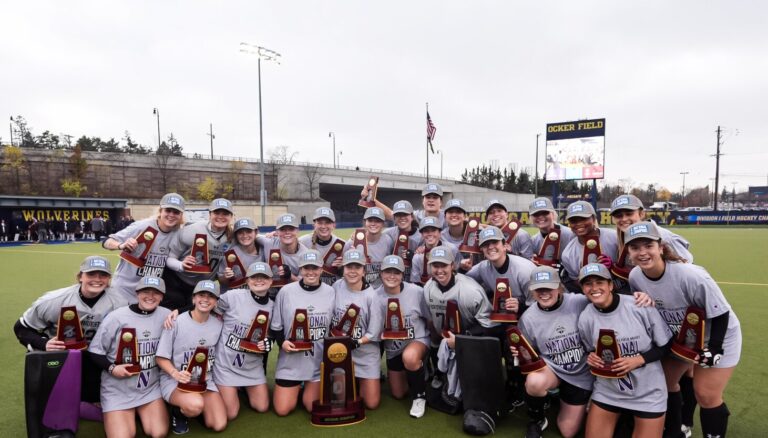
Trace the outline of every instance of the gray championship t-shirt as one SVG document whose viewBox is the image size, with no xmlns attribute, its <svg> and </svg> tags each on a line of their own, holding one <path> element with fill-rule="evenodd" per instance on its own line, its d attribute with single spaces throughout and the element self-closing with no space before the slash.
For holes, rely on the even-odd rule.
<svg viewBox="0 0 768 438">
<path fill-rule="evenodd" d="M 323 245 L 313 239 L 313 234 L 307 234 L 299 237 L 299 243 L 308 249 L 314 249 L 320 252 L 321 258 L 323 261 L 332 245 L 338 240 L 344 241 L 334 234 L 332 234 L 329 242 Z M 321 275 L 321 281 L 324 283 L 332 286 L 340 277 L 323 271 Z M 332 260 L 328 261 L 332 263 Z"/>
<path fill-rule="evenodd" d="M 335 292 L 333 288 L 323 283 L 315 290 L 305 290 L 298 281 L 284 286 L 276 298 L 270 329 L 278 331 L 282 331 L 286 340 L 290 339 L 296 309 L 306 309 L 309 323 L 309 338 L 313 343 L 313 350 L 287 353 L 281 349 L 279 353 L 275 376 L 276 379 L 280 379 L 296 381 L 315 381 L 320 379 L 320 365 L 323 356 L 324 338 L 329 336 L 331 321 L 335 307 Z"/>
<path fill-rule="evenodd" d="M 245 289 L 236 289 L 223 294 L 217 303 L 217 310 L 223 314 L 223 326 L 220 338 L 216 348 L 216 372 L 213 379 L 217 385 L 240 387 L 266 384 L 266 379 L 263 364 L 263 354 L 253 353 L 243 350 L 240 345 L 241 339 L 247 339 L 250 328 L 258 312 L 263 311 L 269 312 L 271 319 L 274 304 L 272 300 L 267 299 L 265 304 L 258 303 L 250 291 Z"/>
<path fill-rule="evenodd" d="M 408 339 L 402 340 L 382 340 L 387 359 L 391 359 L 401 354 L 407 345 L 411 342 L 419 342 L 425 345 L 429 346 L 429 335 L 427 322 L 430 317 L 430 312 L 425 300 L 423 288 L 407 282 L 403 282 L 401 293 L 390 295 L 386 293 L 383 286 L 376 289 L 376 305 L 385 319 L 387 312 L 388 299 L 393 298 L 398 299 L 403 319 L 404 326 L 408 333 Z"/>
<path fill-rule="evenodd" d="M 468 271 L 466 275 L 481 284 L 490 301 L 493 299 L 497 278 L 508 278 L 512 297 L 517 298 L 519 302 L 531 306 L 534 302 L 533 298 L 528 289 L 528 285 L 532 272 L 536 267 L 534 263 L 529 260 L 515 255 L 507 254 L 507 262 L 498 270 L 489 260 L 484 260 L 474 266 Z"/>
<path fill-rule="evenodd" d="M 177 237 L 179 229 L 174 230 L 167 233 L 162 232 L 155 218 L 147 218 L 133 223 L 124 229 L 108 237 L 122 243 L 131 238 L 137 239 L 144 234 L 149 226 L 157 230 L 151 242 L 151 246 L 146 258 L 145 267 L 138 268 L 125 260 L 121 259 L 112 276 L 111 288 L 123 298 L 127 304 L 133 304 L 138 302 L 135 290 L 141 279 L 146 276 L 151 276 L 161 278 L 165 267 L 171 244 Z M 144 250 L 144 246 L 140 245 L 131 255 L 138 258 Z"/>
<path fill-rule="evenodd" d="M 424 218 L 428 216 L 424 209 L 418 209 L 413 211 L 413 217 L 417 223 L 421 223 Z M 436 217 L 438 218 L 438 223 L 441 229 L 442 229 L 448 226 L 445 220 L 445 210 L 441 208 L 438 213 Z M 433 215 L 428 215 L 431 216 Z"/>
<path fill-rule="evenodd" d="M 172 329 L 163 331 L 156 353 L 156 357 L 162 357 L 170 360 L 175 368 L 179 371 L 185 371 L 197 347 L 208 347 L 208 367 L 206 375 L 207 390 L 219 392 L 214 383 L 215 364 L 216 348 L 222 328 L 222 323 L 212 313 L 205 323 L 199 323 L 192 319 L 190 310 L 179 315 Z M 178 382 L 163 371 L 160 377 L 161 391 L 164 400 L 168 401 L 173 392 L 177 388 Z"/>
<path fill-rule="evenodd" d="M 95 354 L 105 355 L 111 363 L 115 363 L 120 343 L 121 329 L 126 328 L 135 328 L 138 362 L 142 368 L 138 374 L 124 378 L 113 377 L 108 371 L 101 371 L 101 390 L 100 397 L 103 411 L 108 412 L 135 408 L 161 398 L 159 379 L 160 371 L 156 364 L 155 355 L 163 328 L 163 321 L 171 311 L 160 306 L 150 314 L 138 313 L 125 306 L 110 313 L 103 321 L 89 347 L 89 351 Z"/>
<path fill-rule="evenodd" d="M 353 350 L 352 356 L 355 367 L 355 374 L 356 378 L 375 379 L 380 379 L 380 358 L 379 339 L 384 323 L 380 309 L 376 305 L 375 291 L 370 286 L 360 291 L 352 291 L 348 288 L 346 280 L 342 278 L 332 285 L 335 292 L 335 307 L 331 326 L 335 327 L 347 311 L 350 304 L 356 304 L 360 309 L 359 314 L 352 332 L 352 339 L 359 339 L 365 336 L 371 341 Z"/>
<path fill-rule="evenodd" d="M 616 309 L 610 312 L 600 312 L 592 305 L 587 306 L 580 316 L 578 325 L 581 339 L 588 352 L 595 351 L 600 329 L 614 329 L 621 356 L 634 356 L 650 350 L 653 346 L 665 346 L 673 336 L 656 309 L 652 307 L 637 307 L 631 297 L 615 294 L 614 299 L 620 300 Z M 667 391 L 664 372 L 660 361 L 654 361 L 632 371 L 622 378 L 610 378 L 596 377 L 592 399 L 613 406 L 650 413 L 658 413 L 665 412 L 667 408 Z"/>
<path fill-rule="evenodd" d="M 431 270 L 427 263 L 428 263 L 428 258 L 425 264 L 425 255 L 429 253 L 429 249 L 424 246 L 424 253 L 418 254 L 418 253 L 413 256 L 411 272 L 410 277 L 405 280 L 414 283 L 422 284 L 422 275 L 426 267 L 427 276 L 427 280 L 430 278 Z M 456 246 L 447 242 L 438 241 L 438 243 L 434 246 L 444 246 L 451 249 L 454 259 L 454 271 L 458 270 L 462 259 L 462 255 Z"/>
<path fill-rule="evenodd" d="M 388 234 L 382 232 L 378 240 L 374 242 L 367 241 L 367 254 L 371 262 L 365 265 L 365 280 L 374 288 L 381 286 L 381 280 L 379 276 L 381 267 L 381 261 L 388 255 L 392 254 L 394 247 L 394 242 Z M 344 247 L 344 252 L 353 248 L 353 240 L 351 237 L 346 243 Z M 357 249 L 363 251 L 360 244 Z"/>
<path fill-rule="evenodd" d="M 740 357 L 742 338 L 739 320 L 716 283 L 705 269 L 699 266 L 688 263 L 667 262 L 663 276 L 657 280 L 652 280 L 645 276 L 640 268 L 636 267 L 630 272 L 629 283 L 632 291 L 644 291 L 656 301 L 656 307 L 674 335 L 678 335 L 688 307 L 693 306 L 705 310 L 707 320 L 705 324 L 705 345 L 708 345 L 711 326 L 710 320 L 729 311 L 728 326 L 723 342 L 724 354 L 716 368 L 725 368 L 735 366 Z"/>
<path fill-rule="evenodd" d="M 578 278 L 579 271 L 583 265 L 588 264 L 583 262 L 584 245 L 580 243 L 578 238 L 575 236 L 562 251 L 561 262 L 570 278 L 574 279 Z M 616 230 L 607 228 L 599 228 L 599 243 L 601 250 L 601 254 L 609 256 L 614 263 L 618 253 L 618 244 Z"/>
<path fill-rule="evenodd" d="M 430 311 L 430 318 L 436 330 L 440 331 L 443 326 L 447 302 L 454 299 L 458 305 L 460 316 L 461 332 L 466 333 L 469 328 L 478 324 L 486 328 L 497 326 L 497 323 L 490 321 L 491 305 L 482 287 L 475 280 L 462 274 L 454 274 L 455 284 L 445 292 L 441 291 L 435 279 L 430 279 L 424 286 L 424 297 Z"/>
<path fill-rule="evenodd" d="M 511 243 L 511 248 L 512 254 L 522 257 L 526 259 L 531 259 L 534 253 L 534 248 L 531 236 L 525 229 L 521 225 Z M 509 237 L 508 233 L 504 233 L 505 241 Z"/>
<path fill-rule="evenodd" d="M 550 310 L 542 310 L 537 303 L 528 308 L 521 317 L 518 326 L 530 343 L 537 351 L 558 378 L 572 385 L 588 391 L 592 390 L 594 378 L 590 371 L 586 360 L 587 356 L 579 334 L 578 323 L 579 316 L 589 303 L 584 295 L 564 293 L 560 304 L 557 308 Z"/>
<path fill-rule="evenodd" d="M 290 270 L 292 275 L 297 276 L 299 275 L 299 262 L 300 258 L 308 249 L 300 243 L 298 244 L 296 252 L 291 253 L 280 243 L 280 239 L 276 236 L 269 239 L 262 236 L 257 236 L 257 240 L 263 246 L 267 264 L 269 260 L 271 250 L 276 249 L 280 250 L 282 261 Z M 276 296 L 283 286 L 279 287 L 274 287 L 270 288 L 269 294 L 272 299 Z M 275 279 L 277 278 L 277 274 L 273 273 Z"/>
<path fill-rule="evenodd" d="M 185 225 L 176 235 L 176 239 L 171 242 L 170 249 L 170 253 L 166 261 L 167 267 L 177 272 L 179 279 L 190 286 L 196 285 L 199 281 L 215 279 L 219 269 L 220 264 L 224 263 L 224 253 L 230 248 L 231 244 L 227 238 L 226 232 L 215 233 L 210 230 L 209 222 L 197 222 Z M 210 274 L 187 272 L 183 270 L 182 261 L 185 257 L 191 254 L 191 250 L 197 234 L 206 235 L 208 246 Z"/>
</svg>

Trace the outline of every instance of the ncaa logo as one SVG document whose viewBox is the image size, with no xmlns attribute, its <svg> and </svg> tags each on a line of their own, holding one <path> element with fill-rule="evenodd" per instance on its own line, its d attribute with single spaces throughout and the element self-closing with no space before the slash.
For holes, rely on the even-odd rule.
<svg viewBox="0 0 768 438">
<path fill-rule="evenodd" d="M 168 198 L 167 201 L 169 204 L 180 205 L 181 202 L 179 198 L 174 196 L 172 196 Z"/>
<path fill-rule="evenodd" d="M 216 206 L 221 207 L 227 207 L 229 206 L 229 202 L 225 200 L 221 199 L 216 201 Z"/>
<path fill-rule="evenodd" d="M 262 264 L 260 264 L 255 266 L 254 266 L 253 270 L 256 272 L 266 272 L 266 266 Z"/>
<path fill-rule="evenodd" d="M 406 208 L 406 206 L 404 202 L 398 202 L 395 204 L 395 208 L 398 209 L 402 209 Z"/>
<path fill-rule="evenodd" d="M 95 260 L 91 260 L 90 265 L 92 267 L 106 268 L 106 262 L 102 259 L 93 259 Z"/>
<path fill-rule="evenodd" d="M 316 261 L 317 259 L 317 254 L 313 253 L 307 253 L 305 256 L 305 260 L 310 261 Z"/>
<path fill-rule="evenodd" d="M 349 252 L 348 255 L 348 259 L 351 260 L 358 260 L 361 258 L 361 254 L 359 252 L 355 251 L 353 252 Z"/>
<path fill-rule="evenodd" d="M 377 215 L 382 214 L 382 210 L 380 208 L 374 207 L 370 209 L 370 213 L 373 214 Z"/>
<path fill-rule="evenodd" d="M 437 186 L 434 184 L 430 184 L 427 186 L 428 190 L 437 190 Z"/>
<path fill-rule="evenodd" d="M 480 237 L 489 237 L 494 236 L 494 232 L 495 230 L 491 228 L 490 228 L 483 230 L 480 235 L 482 236 Z"/>
<path fill-rule="evenodd" d="M 649 231 L 648 226 L 644 224 L 639 224 L 641 225 L 636 225 L 630 228 L 630 236 L 632 236 L 643 233 L 649 233 Z"/>
<path fill-rule="evenodd" d="M 243 227 L 248 225 L 248 221 L 247 219 L 243 219 L 239 221 L 238 224 L 239 228 L 241 226 Z"/>
<path fill-rule="evenodd" d="M 397 257 L 395 256 L 388 256 L 385 260 L 384 262 L 388 264 L 398 265 L 399 263 L 399 261 Z"/>
<path fill-rule="evenodd" d="M 448 202 L 448 206 L 450 207 L 454 207 L 461 206 L 461 201 L 459 200 L 452 200 Z"/>
<path fill-rule="evenodd" d="M 320 212 L 320 213 L 324 215 L 328 215 L 330 214 L 330 210 L 326 208 L 322 208 Z"/>
<path fill-rule="evenodd" d="M 542 200 L 538 200 L 534 202 L 534 207 L 538 208 L 542 207 L 546 207 L 547 205 L 546 201 Z"/>
<path fill-rule="evenodd" d="M 424 219 L 424 224 L 427 225 L 433 225 L 437 222 L 436 221 L 433 217 L 428 217 Z"/>
<path fill-rule="evenodd" d="M 539 272 L 541 273 L 537 273 L 535 279 L 537 281 L 547 281 L 551 280 L 551 274 L 548 272 Z"/>
<path fill-rule="evenodd" d="M 599 273 L 601 268 L 599 267 L 603 265 L 591 264 L 586 266 L 583 269 L 583 274 L 585 275 L 593 273 Z"/>
<path fill-rule="evenodd" d="M 145 277 L 144 285 L 155 286 L 159 286 L 159 279 L 150 277 Z"/>
<path fill-rule="evenodd" d="M 613 206 L 616 207 L 629 204 L 629 198 L 627 197 L 619 197 L 614 201 Z"/>
</svg>

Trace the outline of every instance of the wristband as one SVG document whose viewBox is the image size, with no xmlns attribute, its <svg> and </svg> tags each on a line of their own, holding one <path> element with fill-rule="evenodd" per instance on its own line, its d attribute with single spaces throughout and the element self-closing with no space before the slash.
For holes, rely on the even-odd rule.
<svg viewBox="0 0 768 438">
<path fill-rule="evenodd" d="M 108 372 L 111 376 L 113 373 L 113 371 L 116 367 L 116 363 L 115 365 L 114 363 L 110 365 L 108 369 Z"/>
</svg>

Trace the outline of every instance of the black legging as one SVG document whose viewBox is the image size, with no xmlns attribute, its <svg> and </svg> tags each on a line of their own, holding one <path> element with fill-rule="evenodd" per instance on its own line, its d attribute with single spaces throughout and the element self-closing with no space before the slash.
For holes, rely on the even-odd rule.
<svg viewBox="0 0 768 438">
<path fill-rule="evenodd" d="M 189 285 L 180 279 L 176 272 L 166 268 L 163 273 L 163 279 L 166 285 L 166 292 L 160 305 L 171 310 L 176 310 L 191 305 L 192 291 L 193 293 L 195 285 Z"/>
</svg>

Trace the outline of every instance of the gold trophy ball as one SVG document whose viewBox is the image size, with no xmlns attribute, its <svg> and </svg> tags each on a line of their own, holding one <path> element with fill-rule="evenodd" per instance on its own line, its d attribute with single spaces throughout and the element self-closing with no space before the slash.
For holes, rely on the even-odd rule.
<svg viewBox="0 0 768 438">
<path fill-rule="evenodd" d="M 514 333 L 511 334 L 510 334 L 509 338 L 512 343 L 517 343 L 521 340 L 518 334 Z"/>
<path fill-rule="evenodd" d="M 196 246 L 201 247 L 205 245 L 205 239 L 201 238 L 199 238 L 195 240 L 195 242 Z"/>
<path fill-rule="evenodd" d="M 401 243 L 405 243 L 407 240 L 408 239 L 407 236 L 404 235 L 400 235 L 398 238 L 398 239 Z"/>
<path fill-rule="evenodd" d="M 504 283 L 502 282 L 497 284 L 497 289 L 499 292 L 503 292 L 507 290 L 507 285 Z"/>
<path fill-rule="evenodd" d="M 699 318 L 697 314 L 693 313 L 688 313 L 686 316 L 686 320 L 689 324 L 694 325 L 698 324 L 699 322 Z"/>
<path fill-rule="evenodd" d="M 267 321 L 267 317 L 266 316 L 262 314 L 257 316 L 256 320 L 259 324 L 263 324 Z"/>
<path fill-rule="evenodd" d="M 478 224 L 477 220 L 473 220 L 475 219 L 471 220 L 470 220 L 468 225 L 473 228 L 478 226 Z"/>
<path fill-rule="evenodd" d="M 605 346 L 609 346 L 613 344 L 613 340 L 611 336 L 605 335 L 601 337 L 600 342 Z"/>
<path fill-rule="evenodd" d="M 365 238 L 365 234 L 362 232 L 358 232 L 356 235 L 356 239 L 359 240 L 363 240 Z"/>
<path fill-rule="evenodd" d="M 370 187 L 371 185 L 371 187 L 376 185 L 376 180 L 375 178 L 371 178 L 372 179 L 369 179 L 368 184 Z"/>
<path fill-rule="evenodd" d="M 394 302 L 391 302 L 388 306 L 388 308 L 389 310 L 394 312 L 395 311 L 398 309 L 398 304 Z"/>
<path fill-rule="evenodd" d="M 336 343 L 332 345 L 327 349 L 327 355 L 330 360 L 335 363 L 339 363 L 346 359 L 348 352 L 347 348 L 341 343 Z"/>
<path fill-rule="evenodd" d="M 347 314 L 350 317 L 355 317 L 357 314 L 356 310 L 354 309 L 348 309 Z"/>
<path fill-rule="evenodd" d="M 596 248 L 597 244 L 597 242 L 593 239 L 591 239 L 586 242 L 586 244 L 587 248 L 592 249 Z"/>
<path fill-rule="evenodd" d="M 341 243 L 336 243 L 333 247 L 335 251 L 340 251 L 343 247 Z"/>
<path fill-rule="evenodd" d="M 203 353 L 197 353 L 195 356 L 195 360 L 197 363 L 201 363 L 206 360 L 206 355 Z"/>
<path fill-rule="evenodd" d="M 153 240 L 154 238 L 154 233 L 150 231 L 146 231 L 143 236 L 145 240 Z"/>
<path fill-rule="evenodd" d="M 274 253 L 270 255 L 270 259 L 273 261 L 278 261 L 280 257 L 279 254 L 275 253 Z"/>
<path fill-rule="evenodd" d="M 296 315 L 295 320 L 300 323 L 304 322 L 306 318 L 307 317 L 303 314 L 301 313 Z"/>
<path fill-rule="evenodd" d="M 69 321 L 73 320 L 75 317 L 75 312 L 71 310 L 67 310 L 62 315 L 64 320 Z"/>
<path fill-rule="evenodd" d="M 122 340 L 125 342 L 131 342 L 133 339 L 133 335 L 129 332 L 127 332 L 122 335 Z"/>
<path fill-rule="evenodd" d="M 237 260 L 237 256 L 234 254 L 229 254 L 227 257 L 227 261 L 231 263 L 233 263 Z"/>
<path fill-rule="evenodd" d="M 551 232 L 548 236 L 549 240 L 553 241 L 557 241 L 559 238 L 558 234 L 555 232 Z"/>
<path fill-rule="evenodd" d="M 513 231 L 517 230 L 519 226 L 516 222 L 513 222 L 509 224 L 509 229 Z"/>
</svg>

